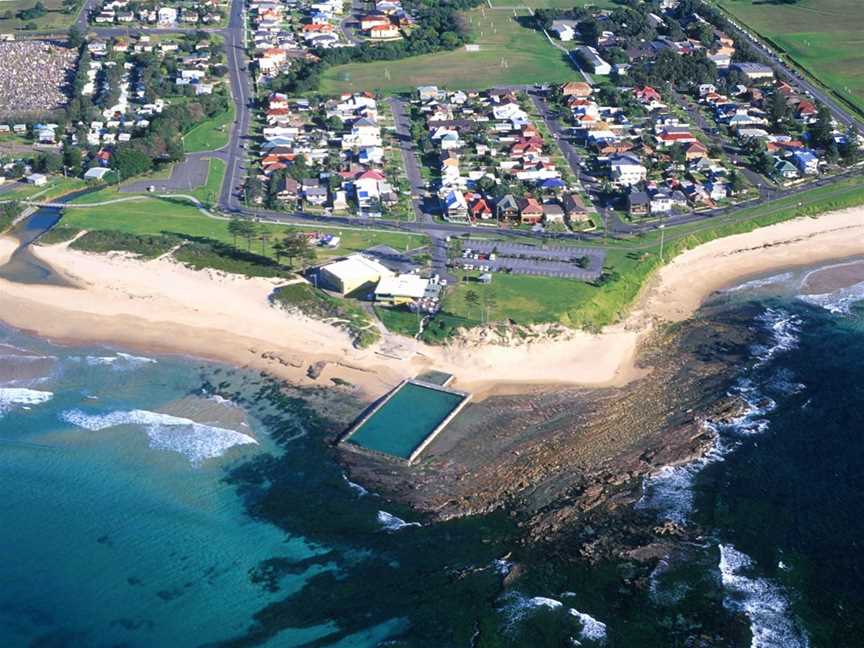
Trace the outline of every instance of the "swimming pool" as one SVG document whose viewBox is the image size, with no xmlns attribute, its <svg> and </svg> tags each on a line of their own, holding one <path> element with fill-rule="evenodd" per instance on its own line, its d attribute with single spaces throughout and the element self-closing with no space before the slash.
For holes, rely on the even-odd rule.
<svg viewBox="0 0 864 648">
<path fill-rule="evenodd" d="M 448 390 L 432 384 L 415 381 L 405 381 L 351 430 L 343 441 L 365 450 L 394 456 L 412 462 L 431 440 L 440 432 L 467 402 L 470 396 L 465 393 Z"/>
</svg>

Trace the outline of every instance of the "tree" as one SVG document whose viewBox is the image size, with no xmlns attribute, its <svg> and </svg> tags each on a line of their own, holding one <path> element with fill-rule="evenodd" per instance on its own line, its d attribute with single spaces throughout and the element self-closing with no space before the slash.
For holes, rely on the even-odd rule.
<svg viewBox="0 0 864 648">
<path fill-rule="evenodd" d="M 258 233 L 259 229 L 258 224 L 250 220 L 243 220 L 242 222 L 241 236 L 246 239 L 247 245 L 247 251 L 251 251 L 252 242 Z"/>
<path fill-rule="evenodd" d="M 602 31 L 597 21 L 592 17 L 577 24 L 577 29 L 585 42 L 592 46 L 596 46 Z"/>
<path fill-rule="evenodd" d="M 80 48 L 84 41 L 83 35 L 77 25 L 74 25 L 69 29 L 67 38 L 68 42 L 70 48 L 76 49 Z"/>
<path fill-rule="evenodd" d="M 70 174 L 77 175 L 80 173 L 82 165 L 82 152 L 80 148 L 69 145 L 65 145 L 63 153 L 63 166 L 67 168 Z"/>
<path fill-rule="evenodd" d="M 769 113 L 775 127 L 777 127 L 789 116 L 789 105 L 784 95 L 779 92 L 775 91 L 772 96 L 769 105 Z"/>
<path fill-rule="evenodd" d="M 283 237 L 278 249 L 280 256 L 285 256 L 288 260 L 288 265 L 293 267 L 295 259 L 299 259 L 302 262 L 310 262 L 314 260 L 315 256 L 314 252 L 310 246 L 308 238 L 300 232 L 290 231 Z"/>
<path fill-rule="evenodd" d="M 480 300 L 478 294 L 472 290 L 468 290 L 464 297 L 465 303 L 475 308 L 479 304 Z"/>
<path fill-rule="evenodd" d="M 121 146 L 116 149 L 113 158 L 113 166 L 123 180 L 124 179 L 141 174 L 149 170 L 153 167 L 153 159 L 144 152 L 133 146 Z"/>
<path fill-rule="evenodd" d="M 244 221 L 237 217 L 232 217 L 228 224 L 228 231 L 233 237 L 233 245 L 236 249 L 237 245 L 237 239 L 244 234 Z"/>
<path fill-rule="evenodd" d="M 811 125 L 808 131 L 813 145 L 820 147 L 827 147 L 833 139 L 833 128 L 831 115 L 829 110 L 823 104 L 819 108 L 815 122 Z"/>
<path fill-rule="evenodd" d="M 746 189 L 746 183 L 741 173 L 736 170 L 732 170 L 729 175 L 729 187 L 732 193 L 735 194 L 742 192 Z"/>
<path fill-rule="evenodd" d="M 261 244 L 261 255 L 266 256 L 265 248 L 267 243 L 271 240 L 271 234 L 265 229 L 261 229 L 258 235 L 258 239 Z"/>
</svg>

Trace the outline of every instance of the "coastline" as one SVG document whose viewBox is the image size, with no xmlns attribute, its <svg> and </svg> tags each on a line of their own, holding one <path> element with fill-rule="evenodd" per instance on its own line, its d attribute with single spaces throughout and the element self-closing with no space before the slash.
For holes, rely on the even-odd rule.
<svg viewBox="0 0 864 648">
<path fill-rule="evenodd" d="M 388 333 L 370 349 L 355 349 L 347 333 L 326 323 L 272 307 L 267 299 L 280 280 L 251 279 L 209 271 L 194 271 L 167 259 L 140 261 L 118 253 L 98 255 L 70 250 L 67 244 L 33 248 L 33 253 L 78 287 L 74 288 L 13 283 L 0 278 L 0 319 L 14 327 L 58 342 L 95 343 L 125 346 L 138 351 L 196 356 L 261 370 L 299 385 L 333 385 L 333 377 L 353 384 L 365 398 L 374 399 L 401 380 L 433 367 L 455 374 L 460 389 L 475 391 L 475 397 L 519 391 L 525 385 L 622 386 L 647 373 L 636 365 L 639 346 L 659 323 L 687 320 L 712 293 L 749 278 L 789 268 L 864 255 L 864 208 L 860 207 L 804 217 L 709 242 L 679 255 L 655 274 L 624 321 L 595 334 L 576 330 L 557 337 L 541 334 L 536 341 L 514 345 L 490 344 L 477 334 L 440 348 Z M 13 239 L 0 236 L 0 263 L 4 263 L 15 247 Z M 306 375 L 310 365 L 323 362 L 327 364 L 316 379 Z"/>
</svg>

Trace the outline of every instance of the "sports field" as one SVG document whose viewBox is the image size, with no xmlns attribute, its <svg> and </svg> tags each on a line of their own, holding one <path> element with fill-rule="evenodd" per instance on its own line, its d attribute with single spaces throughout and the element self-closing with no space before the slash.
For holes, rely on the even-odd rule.
<svg viewBox="0 0 864 648">
<path fill-rule="evenodd" d="M 718 0 L 719 4 L 738 19 L 788 53 L 791 58 L 836 93 L 864 112 L 864 3 L 860 0 L 799 0 L 794 4 L 773 4 L 748 0 Z"/>
<path fill-rule="evenodd" d="M 6 0 L 0 2 L 0 32 L 25 29 L 29 25 L 35 25 L 35 32 L 56 31 L 61 32 L 67 30 L 75 19 L 81 6 L 80 0 L 68 12 L 64 10 L 63 0 L 40 0 L 46 12 L 38 17 L 21 19 L 17 14 L 22 10 L 33 9 L 37 3 L 37 0 Z"/>
<path fill-rule="evenodd" d="M 468 51 L 464 48 L 449 52 L 413 57 L 396 61 L 352 64 L 331 68 L 322 77 L 321 91 L 330 94 L 346 91 L 369 90 L 393 93 L 407 91 L 422 85 L 439 85 L 451 88 L 487 88 L 493 86 L 567 81 L 577 77 L 577 73 L 563 52 L 553 46 L 542 33 L 521 25 L 519 20 L 529 17 L 528 9 L 493 9 L 481 7 L 464 14 L 466 25 L 472 35 L 472 43 L 479 45 L 479 51 Z"/>
</svg>

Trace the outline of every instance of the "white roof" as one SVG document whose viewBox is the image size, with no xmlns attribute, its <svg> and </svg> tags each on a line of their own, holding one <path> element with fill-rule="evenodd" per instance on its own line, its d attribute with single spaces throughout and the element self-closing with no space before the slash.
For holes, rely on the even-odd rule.
<svg viewBox="0 0 864 648">
<path fill-rule="evenodd" d="M 100 180 L 104 178 L 104 176 L 110 173 L 110 169 L 102 167 L 93 167 L 88 169 L 84 176 L 85 179 L 96 179 Z"/>
<path fill-rule="evenodd" d="M 375 260 L 360 254 L 354 254 L 344 259 L 324 266 L 327 271 L 333 275 L 343 280 L 348 279 L 364 278 L 369 281 L 377 281 L 383 277 L 393 275 L 390 270 Z"/>
<path fill-rule="evenodd" d="M 374 291 L 376 295 L 389 295 L 419 299 L 424 297 L 429 281 L 415 274 L 402 274 L 402 275 L 383 277 Z"/>
</svg>

